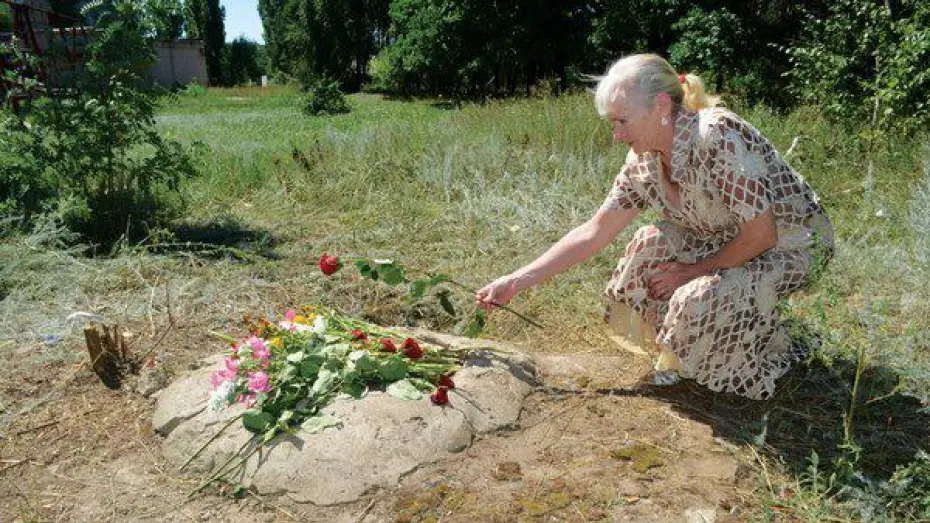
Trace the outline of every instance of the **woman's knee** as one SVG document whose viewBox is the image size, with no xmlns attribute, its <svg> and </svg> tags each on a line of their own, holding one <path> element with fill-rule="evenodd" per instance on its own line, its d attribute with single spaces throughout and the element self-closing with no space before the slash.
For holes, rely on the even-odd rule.
<svg viewBox="0 0 930 523">
<path fill-rule="evenodd" d="M 648 225 L 640 228 L 636 231 L 632 239 L 627 246 L 626 252 L 627 256 L 642 253 L 647 253 L 650 258 L 655 257 L 664 257 L 670 255 L 670 247 L 668 239 L 664 232 L 658 227 L 654 225 Z"/>
</svg>

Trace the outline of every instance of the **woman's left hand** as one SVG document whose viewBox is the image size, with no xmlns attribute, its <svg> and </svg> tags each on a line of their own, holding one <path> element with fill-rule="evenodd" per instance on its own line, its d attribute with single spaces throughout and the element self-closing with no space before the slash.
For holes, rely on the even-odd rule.
<svg viewBox="0 0 930 523">
<path fill-rule="evenodd" d="M 676 290 L 681 286 L 695 278 L 699 275 L 696 269 L 695 265 L 676 262 L 665 262 L 657 265 L 656 267 L 660 272 L 649 279 L 648 283 L 649 297 L 653 299 L 665 301 L 669 300 Z"/>
</svg>

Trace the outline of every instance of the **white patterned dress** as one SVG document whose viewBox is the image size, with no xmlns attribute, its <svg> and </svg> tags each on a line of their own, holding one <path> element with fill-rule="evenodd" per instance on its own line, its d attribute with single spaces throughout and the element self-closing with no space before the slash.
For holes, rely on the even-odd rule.
<svg viewBox="0 0 930 523">
<path fill-rule="evenodd" d="M 661 157 L 653 153 L 636 154 L 631 151 L 603 206 L 610 209 L 654 209 L 662 213 L 664 220 L 636 231 L 606 288 L 609 315 L 617 303 L 631 307 L 659 332 L 655 342 L 666 345 L 681 361 L 680 374 L 716 391 L 728 391 L 754 399 L 766 399 L 774 393 L 776 379 L 782 376 L 797 358 L 785 329 L 778 320 L 777 301 L 807 283 L 813 266 L 829 258 L 833 244 L 832 226 L 811 187 L 787 164 L 761 132 L 727 109 L 713 108 L 695 112 L 680 111 L 675 122 L 670 179 L 678 185 L 679 207 L 670 206 L 661 177 Z M 677 289 L 668 302 L 649 298 L 647 284 L 659 263 L 673 261 L 691 264 L 716 252 L 738 234 L 739 226 L 771 208 L 775 217 L 778 237 L 777 245 L 740 267 L 718 270 L 713 274 L 696 278 Z"/>
</svg>

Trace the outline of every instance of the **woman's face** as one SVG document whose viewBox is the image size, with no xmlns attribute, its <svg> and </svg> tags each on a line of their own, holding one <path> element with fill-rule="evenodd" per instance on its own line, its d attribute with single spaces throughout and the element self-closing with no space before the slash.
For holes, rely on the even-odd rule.
<svg viewBox="0 0 930 523">
<path fill-rule="evenodd" d="M 660 122 L 662 117 L 658 115 L 659 103 L 651 110 L 642 107 L 634 97 L 628 96 L 627 89 L 621 88 L 610 108 L 607 115 L 613 126 L 613 140 L 618 143 L 624 143 L 630 146 L 637 155 L 650 150 L 659 150 L 660 139 L 662 135 Z"/>
</svg>

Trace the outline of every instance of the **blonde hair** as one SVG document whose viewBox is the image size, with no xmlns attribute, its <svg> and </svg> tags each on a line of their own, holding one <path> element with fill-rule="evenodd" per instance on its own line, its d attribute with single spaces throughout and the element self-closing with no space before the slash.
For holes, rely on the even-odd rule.
<svg viewBox="0 0 930 523">
<path fill-rule="evenodd" d="M 628 94 L 631 98 L 632 102 L 642 108 L 651 109 L 657 95 L 662 92 L 668 93 L 676 107 L 682 107 L 690 111 L 696 111 L 708 107 L 716 106 L 719 102 L 719 97 L 707 94 L 703 82 L 699 76 L 692 74 L 683 75 L 684 82 L 679 82 L 679 75 L 666 60 L 655 54 L 634 54 L 622 58 L 611 65 L 606 75 L 599 78 L 594 97 L 595 104 L 598 114 L 603 117 L 607 115 L 608 109 L 615 102 L 620 90 L 628 87 L 632 88 Z"/>
</svg>

